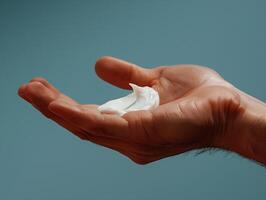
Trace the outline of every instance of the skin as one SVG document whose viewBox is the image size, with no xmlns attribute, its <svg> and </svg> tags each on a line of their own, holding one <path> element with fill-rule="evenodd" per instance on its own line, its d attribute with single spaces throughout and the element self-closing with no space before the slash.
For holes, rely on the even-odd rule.
<svg viewBox="0 0 266 200">
<path fill-rule="evenodd" d="M 209 68 L 193 65 L 162 66 L 148 69 L 111 57 L 103 57 L 96 62 L 95 71 L 100 78 L 118 87 L 125 89 L 130 89 L 128 84 L 131 82 L 141 86 L 149 86 L 158 91 L 160 98 L 160 105 L 156 109 L 147 111 L 136 111 L 127 113 L 121 117 L 116 115 L 102 114 L 97 110 L 97 105 L 91 104 L 80 104 L 71 98 L 63 94 L 46 80 L 40 77 L 33 78 L 30 82 L 21 86 L 18 91 L 19 96 L 31 104 L 44 115 L 80 138 L 109 148 L 119 152 L 139 164 L 144 164 L 194 149 L 211 148 L 218 148 L 235 152 L 245 157 L 256 161 L 262 164 L 266 164 L 266 104 L 244 93 L 226 81 L 216 72 Z"/>
</svg>

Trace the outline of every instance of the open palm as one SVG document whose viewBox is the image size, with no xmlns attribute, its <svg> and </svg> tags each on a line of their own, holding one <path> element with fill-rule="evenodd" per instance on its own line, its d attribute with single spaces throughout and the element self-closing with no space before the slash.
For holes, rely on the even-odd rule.
<svg viewBox="0 0 266 200">
<path fill-rule="evenodd" d="M 163 66 L 151 69 L 143 68 L 127 62 L 111 57 L 103 57 L 96 62 L 96 72 L 100 78 L 114 85 L 124 89 L 130 89 L 129 83 L 131 82 L 141 86 L 149 86 L 154 88 L 159 93 L 160 99 L 160 106 L 153 110 L 128 112 L 121 117 L 116 115 L 106 114 L 101 114 L 97 109 L 97 105 L 89 104 L 82 105 L 63 94 L 50 84 L 44 78 L 34 78 L 27 84 L 22 85 L 19 89 L 18 94 L 31 104 L 47 117 L 81 138 L 115 150 L 125 155 L 137 163 L 144 164 L 193 149 L 219 146 L 218 139 L 221 135 L 225 135 L 233 129 L 233 123 L 242 113 L 239 96 L 238 92 L 216 72 L 208 68 L 192 65 Z"/>
</svg>

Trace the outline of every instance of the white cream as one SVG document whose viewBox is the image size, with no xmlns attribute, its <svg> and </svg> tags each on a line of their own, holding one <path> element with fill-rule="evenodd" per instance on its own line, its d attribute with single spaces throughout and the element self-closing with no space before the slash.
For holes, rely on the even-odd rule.
<svg viewBox="0 0 266 200">
<path fill-rule="evenodd" d="M 159 104 L 159 95 L 157 91 L 156 91 L 152 88 L 147 86 L 143 87 L 138 86 L 132 83 L 129 83 L 133 90 L 133 93 L 130 94 L 124 97 L 112 100 L 109 101 L 99 106 L 98 109 L 101 113 L 116 114 L 121 116 L 128 112 L 133 111 L 144 110 L 148 110 L 156 108 Z"/>
</svg>

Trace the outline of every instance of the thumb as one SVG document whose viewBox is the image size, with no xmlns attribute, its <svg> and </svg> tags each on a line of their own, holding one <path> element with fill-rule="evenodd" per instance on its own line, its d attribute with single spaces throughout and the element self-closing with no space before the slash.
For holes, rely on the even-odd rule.
<svg viewBox="0 0 266 200">
<path fill-rule="evenodd" d="M 157 78 L 159 73 L 158 73 L 156 69 L 151 69 L 143 68 L 131 63 L 112 57 L 106 56 L 104 56 L 97 61 L 95 67 L 96 74 L 102 79 L 107 82 L 118 87 L 125 89 L 131 89 L 131 88 L 128 83 L 133 83 L 142 86 L 151 86 L 152 82 Z"/>
</svg>

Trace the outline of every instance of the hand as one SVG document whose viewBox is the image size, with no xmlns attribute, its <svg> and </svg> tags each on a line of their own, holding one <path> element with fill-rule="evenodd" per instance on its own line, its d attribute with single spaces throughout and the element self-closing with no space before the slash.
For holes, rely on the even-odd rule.
<svg viewBox="0 0 266 200">
<path fill-rule="evenodd" d="M 246 113 L 246 103 L 243 103 L 244 94 L 222 78 L 218 73 L 208 68 L 192 65 L 163 66 L 151 69 L 142 68 L 133 64 L 111 57 L 103 57 L 97 61 L 95 69 L 98 76 L 104 80 L 118 87 L 125 89 L 130 89 L 128 84 L 131 82 L 141 86 L 149 86 L 155 89 L 160 94 L 160 103 L 159 107 L 153 110 L 145 111 L 136 111 L 127 113 L 121 117 L 116 115 L 102 114 L 97 110 L 97 105 L 89 104 L 82 105 L 62 93 L 42 78 L 34 78 L 27 84 L 21 86 L 18 91 L 19 95 L 31 104 L 47 117 L 81 138 L 112 149 L 124 154 L 135 162 L 141 164 L 147 163 L 194 149 L 213 147 L 222 148 L 235 151 L 245 156 L 253 158 L 250 154 L 245 152 L 238 141 L 244 138 L 239 132 L 242 123 L 248 118 Z"/>
</svg>

